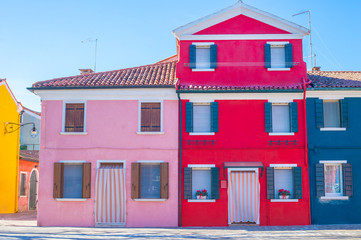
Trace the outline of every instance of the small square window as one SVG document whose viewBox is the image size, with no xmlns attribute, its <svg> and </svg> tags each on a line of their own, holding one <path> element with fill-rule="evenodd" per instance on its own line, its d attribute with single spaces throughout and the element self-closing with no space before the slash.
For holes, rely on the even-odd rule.
<svg viewBox="0 0 361 240">
<path fill-rule="evenodd" d="M 283 45 L 271 45 L 271 68 L 284 68 L 286 67 L 285 50 L 285 46 Z"/>
<path fill-rule="evenodd" d="M 196 193 L 199 189 L 201 192 L 204 188 L 208 193 L 208 197 L 206 198 L 210 198 L 211 194 L 211 170 L 206 168 L 203 169 L 199 168 L 197 169 L 193 169 L 192 172 L 192 198 L 194 199 L 198 198 L 196 197 Z"/>
<path fill-rule="evenodd" d="M 64 164 L 64 171 L 63 192 L 63 198 L 82 198 L 82 194 L 83 174 L 83 165 L 81 164 Z"/>
<path fill-rule="evenodd" d="M 340 104 L 338 100 L 324 100 L 323 102 L 324 122 L 324 127 L 327 128 L 340 128 L 341 126 L 340 106 Z"/>
<path fill-rule="evenodd" d="M 153 199 L 160 198 L 160 177 L 161 179 L 160 170 L 160 164 L 141 164 L 141 188 L 140 197 L 142 198 L 146 198 Z"/>
<path fill-rule="evenodd" d="M 293 172 L 292 168 L 288 169 L 279 169 L 275 168 L 274 173 L 275 197 L 278 198 L 279 196 L 279 191 L 283 189 L 283 190 L 291 192 L 290 193 L 289 198 L 292 199 L 294 190 L 293 189 L 294 181 Z"/>
<path fill-rule="evenodd" d="M 210 55 L 210 46 L 196 46 L 196 68 L 199 69 L 207 69 L 211 68 Z"/>
<path fill-rule="evenodd" d="M 342 164 L 325 164 L 324 167 L 325 187 L 325 196 L 343 196 L 343 191 L 342 170 Z"/>
<path fill-rule="evenodd" d="M 272 132 L 275 133 L 288 133 L 291 131 L 290 126 L 290 115 L 289 104 L 273 104 L 272 107 Z"/>
<path fill-rule="evenodd" d="M 193 108 L 193 132 L 211 132 L 211 108 L 210 104 L 206 104 L 208 105 L 194 105 Z"/>
</svg>

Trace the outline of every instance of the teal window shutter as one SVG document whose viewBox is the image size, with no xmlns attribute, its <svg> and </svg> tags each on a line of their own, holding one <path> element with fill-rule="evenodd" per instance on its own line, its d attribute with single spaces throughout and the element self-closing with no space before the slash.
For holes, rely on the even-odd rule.
<svg viewBox="0 0 361 240">
<path fill-rule="evenodd" d="M 211 199 L 219 199 L 219 168 L 215 167 L 211 168 Z"/>
<path fill-rule="evenodd" d="M 191 102 L 187 102 L 186 105 L 186 132 L 193 132 L 193 103 Z"/>
<path fill-rule="evenodd" d="M 274 168 L 272 167 L 268 167 L 266 168 L 266 172 L 267 178 L 266 176 L 267 184 L 267 199 L 275 199 L 275 195 L 274 178 Z"/>
<path fill-rule="evenodd" d="M 286 44 L 285 47 L 285 54 L 286 68 L 292 68 L 293 66 L 293 48 L 292 44 Z"/>
<path fill-rule="evenodd" d="M 298 132 L 298 103 L 296 102 L 292 102 L 289 104 L 290 112 L 290 128 L 291 132 Z"/>
<path fill-rule="evenodd" d="M 293 169 L 294 187 L 294 199 L 302 199 L 302 168 L 300 167 L 294 167 Z"/>
<path fill-rule="evenodd" d="M 265 131 L 268 132 L 272 132 L 272 103 L 266 102 L 265 105 Z"/>
<path fill-rule="evenodd" d="M 218 132 L 219 130 L 219 117 L 218 102 L 212 102 L 211 105 L 211 132 Z"/>
<path fill-rule="evenodd" d="M 350 127 L 349 126 L 348 108 L 348 100 L 346 99 L 342 99 L 341 101 L 340 99 L 341 113 L 341 127 L 346 128 Z"/>
<path fill-rule="evenodd" d="M 217 68 L 217 45 L 213 44 L 214 45 L 210 45 L 210 67 L 214 69 Z"/>
<path fill-rule="evenodd" d="M 191 69 L 196 68 L 196 46 L 194 45 L 190 45 L 189 48 L 189 66 Z"/>
<path fill-rule="evenodd" d="M 271 68 L 271 45 L 269 44 L 265 44 L 265 67 L 267 68 Z"/>
<path fill-rule="evenodd" d="M 352 164 L 350 163 L 344 163 L 343 165 L 342 163 L 343 175 L 343 182 L 344 186 L 343 187 L 344 195 L 347 196 L 352 197 L 353 195 L 353 187 L 352 170 Z"/>
<path fill-rule="evenodd" d="M 325 196 L 325 191 L 324 174 L 324 164 L 315 164 L 315 174 L 316 192 L 316 196 L 319 197 Z"/>
<path fill-rule="evenodd" d="M 192 199 L 192 168 L 184 168 L 184 199 Z"/>
<path fill-rule="evenodd" d="M 323 106 L 323 100 L 321 99 L 315 99 L 315 107 L 316 127 L 318 128 L 322 128 L 324 127 L 324 123 Z"/>
</svg>

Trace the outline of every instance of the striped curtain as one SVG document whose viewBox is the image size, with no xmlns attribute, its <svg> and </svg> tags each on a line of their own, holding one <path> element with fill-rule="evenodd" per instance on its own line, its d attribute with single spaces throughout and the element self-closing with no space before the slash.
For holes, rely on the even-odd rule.
<svg viewBox="0 0 361 240">
<path fill-rule="evenodd" d="M 125 223 L 126 196 L 125 195 L 125 178 L 123 168 L 114 166 L 106 166 L 98 169 L 96 179 L 96 188 L 95 219 L 96 224 L 116 225 Z"/>
<path fill-rule="evenodd" d="M 250 222 L 255 223 L 259 220 L 260 197 L 259 181 L 255 172 L 247 171 L 232 171 L 229 176 L 228 185 L 228 220 L 229 224 L 242 222 L 245 223 Z"/>
</svg>

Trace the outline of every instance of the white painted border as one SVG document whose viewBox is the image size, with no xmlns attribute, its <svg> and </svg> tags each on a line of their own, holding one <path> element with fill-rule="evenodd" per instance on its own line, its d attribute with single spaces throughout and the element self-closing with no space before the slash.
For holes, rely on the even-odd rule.
<svg viewBox="0 0 361 240">
<path fill-rule="evenodd" d="M 163 202 L 167 200 L 167 199 L 160 198 L 158 199 L 152 199 L 142 198 L 144 199 L 140 198 L 136 198 L 138 199 L 134 199 L 134 201 L 143 202 Z"/>
<path fill-rule="evenodd" d="M 29 192 L 28 207 L 28 211 L 30 208 L 29 209 L 30 203 L 30 189 L 31 183 L 30 185 L 31 175 L 34 171 L 35 172 L 37 180 L 36 187 L 36 210 L 38 210 L 38 201 L 39 185 L 39 171 L 34 167 L 31 172 L 29 178 Z"/>
<path fill-rule="evenodd" d="M 78 104 L 84 103 L 84 125 L 83 132 L 80 132 L 80 133 L 84 133 L 88 132 L 86 130 L 87 107 L 87 101 L 78 99 L 80 100 L 73 99 L 75 100 L 65 100 L 63 101 L 62 118 L 62 130 L 61 134 L 64 133 L 65 133 L 65 126 L 66 104 L 73 104 L 80 103 Z M 78 135 L 76 134 L 68 134 L 71 135 Z M 75 132 L 78 133 L 79 133 L 79 132 Z"/>
<path fill-rule="evenodd" d="M 349 200 L 349 197 L 347 196 L 322 196 L 321 195 L 320 200 Z"/>
<path fill-rule="evenodd" d="M 188 164 L 188 168 L 214 168 L 215 166 L 215 164 Z"/>
<path fill-rule="evenodd" d="M 56 198 L 56 201 L 67 202 L 80 202 L 85 201 L 89 198 Z"/>
<path fill-rule="evenodd" d="M 125 171 L 126 167 L 126 160 L 97 160 L 97 169 L 99 169 L 101 165 L 101 163 L 121 163 L 123 164 L 123 168 Z"/>
<path fill-rule="evenodd" d="M 79 164 L 86 163 L 86 160 L 61 160 L 58 162 L 62 163 L 67 164 Z"/>
<path fill-rule="evenodd" d="M 347 163 L 347 160 L 320 160 L 319 163 L 324 164 L 342 164 Z"/>
<path fill-rule="evenodd" d="M 279 41 L 280 42 L 274 41 L 268 41 L 267 44 L 274 45 L 285 45 L 290 43 L 287 41 L 281 41 L 283 42 Z"/>
<path fill-rule="evenodd" d="M 260 192 L 261 194 L 261 185 L 259 179 L 259 168 L 227 168 L 228 171 L 227 176 L 227 181 L 229 181 L 231 172 L 234 171 L 252 171 L 256 172 L 256 177 L 258 180 L 258 181 Z M 259 224 L 260 218 L 259 220 L 261 213 L 260 215 L 260 210 L 259 208 L 259 213 L 258 220 L 257 218 L 256 224 Z M 229 189 L 227 185 L 227 195 L 229 190 Z M 229 203 L 227 199 L 227 201 L 227 209 Z M 260 206 L 260 198 L 259 201 L 258 206 Z M 227 220 L 228 222 L 228 219 Z"/>
<path fill-rule="evenodd" d="M 189 132 L 189 135 L 215 135 L 215 132 Z"/>
<path fill-rule="evenodd" d="M 216 43 L 212 42 L 192 42 L 192 45 L 199 46 L 208 46 L 213 45 Z"/>
<path fill-rule="evenodd" d="M 289 71 L 292 69 L 290 68 L 267 68 L 267 71 Z"/>
<path fill-rule="evenodd" d="M 292 136 L 296 134 L 293 132 L 281 133 L 277 133 L 269 132 L 269 136 Z"/>
<path fill-rule="evenodd" d="M 279 168 L 286 167 L 291 167 L 289 168 L 297 167 L 297 164 L 270 164 L 270 167 L 275 167 L 273 168 L 281 167 Z"/>
<path fill-rule="evenodd" d="M 138 135 L 164 135 L 164 132 L 137 132 Z"/>
<path fill-rule="evenodd" d="M 179 37 L 179 40 L 196 40 L 194 41 L 201 40 L 252 40 L 265 40 L 276 39 L 274 40 L 283 39 L 302 39 L 304 35 L 298 34 L 216 34 L 218 35 L 212 34 L 214 35 L 184 35 Z"/>
<path fill-rule="evenodd" d="M 21 174 L 25 174 L 25 184 L 24 182 L 25 186 L 25 195 L 20 195 L 21 191 L 19 191 L 19 196 L 22 197 L 27 197 L 26 193 L 27 179 L 28 175 L 27 177 L 27 172 L 21 171 L 20 172 L 19 176 L 20 186 L 21 189 Z M 29 193 L 30 191 L 30 184 L 29 185 Z M 30 181 L 28 182 L 30 183 Z"/>
<path fill-rule="evenodd" d="M 212 72 L 216 70 L 213 68 L 192 68 L 192 70 L 191 68 L 192 72 Z"/>
<path fill-rule="evenodd" d="M 188 202 L 194 202 L 198 203 L 207 202 L 216 202 L 216 199 L 188 199 Z"/>
<path fill-rule="evenodd" d="M 346 128 L 320 128 L 320 131 L 346 131 Z"/>
<path fill-rule="evenodd" d="M 138 101 L 138 129 L 137 133 L 155 134 L 159 134 L 163 132 L 163 111 L 164 107 L 163 100 L 161 99 L 155 100 L 157 99 L 143 99 Z M 142 132 L 141 129 L 141 104 L 144 103 L 160 103 L 161 110 L 160 111 L 161 116 L 160 117 L 160 131 L 158 132 Z"/>
<path fill-rule="evenodd" d="M 299 202 L 299 199 L 270 199 L 270 202 Z"/>
<path fill-rule="evenodd" d="M 323 90 L 325 91 L 317 90 L 307 90 L 306 93 L 306 97 L 309 98 L 318 98 L 326 100 L 338 100 L 343 99 L 346 97 L 353 97 L 360 98 L 361 96 L 361 91 L 351 90 L 350 91 L 344 90 Z"/>
</svg>

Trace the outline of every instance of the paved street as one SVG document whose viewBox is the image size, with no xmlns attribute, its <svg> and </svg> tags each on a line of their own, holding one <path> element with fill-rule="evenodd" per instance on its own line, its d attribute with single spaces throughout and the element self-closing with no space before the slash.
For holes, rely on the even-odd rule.
<svg viewBox="0 0 361 240">
<path fill-rule="evenodd" d="M 184 228 L 180 229 L 176 228 L 92 228 L 48 227 L 37 227 L 35 220 L 0 220 L 0 239 L 129 239 L 133 238 L 138 239 L 232 239 L 289 239 L 295 240 L 300 239 L 361 239 L 361 225 L 343 225 L 321 226 L 278 227 L 248 227 L 226 228 Z"/>
</svg>

